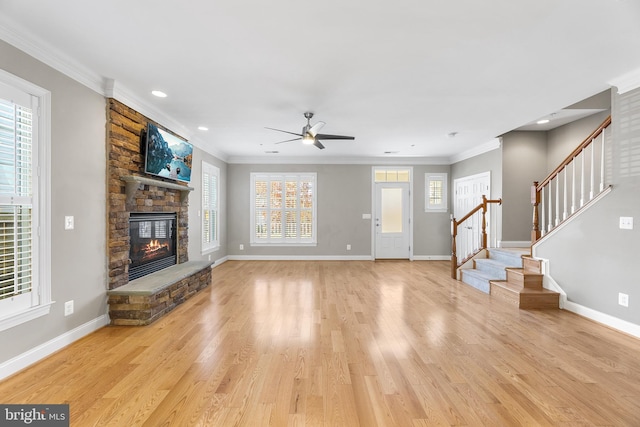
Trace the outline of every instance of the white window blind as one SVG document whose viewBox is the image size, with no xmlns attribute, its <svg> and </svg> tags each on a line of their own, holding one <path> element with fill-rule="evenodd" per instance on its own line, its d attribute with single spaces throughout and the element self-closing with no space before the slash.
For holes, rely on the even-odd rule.
<svg viewBox="0 0 640 427">
<path fill-rule="evenodd" d="M 425 211 L 445 212 L 448 208 L 447 201 L 447 193 L 448 189 L 447 184 L 447 173 L 425 173 Z"/>
<path fill-rule="evenodd" d="M 283 244 L 288 245 L 295 245 L 316 244 L 316 197 L 317 193 L 315 173 L 288 174 L 271 174 L 251 173 L 251 244 L 258 245 L 262 244 L 271 245 Z"/>
<path fill-rule="evenodd" d="M 219 177 L 219 168 L 202 161 L 202 209 L 203 213 L 202 218 L 202 248 L 203 252 L 219 247 Z"/>
<path fill-rule="evenodd" d="M 25 102 L 28 106 L 20 105 L 4 99 L 0 99 L 0 297 L 2 316 L 23 310 L 37 304 L 37 293 L 33 292 L 34 288 L 33 273 L 34 266 L 33 257 L 34 253 L 33 248 L 33 150 L 34 116 L 31 106 L 31 100 Z"/>
</svg>

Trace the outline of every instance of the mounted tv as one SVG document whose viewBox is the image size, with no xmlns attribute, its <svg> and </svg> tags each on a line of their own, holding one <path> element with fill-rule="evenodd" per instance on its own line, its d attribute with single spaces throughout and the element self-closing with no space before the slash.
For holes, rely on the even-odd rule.
<svg viewBox="0 0 640 427">
<path fill-rule="evenodd" d="M 189 182 L 191 178 L 193 146 L 185 140 L 158 128 L 158 127 L 152 123 L 148 123 L 145 141 L 145 173 L 184 182 Z"/>
</svg>

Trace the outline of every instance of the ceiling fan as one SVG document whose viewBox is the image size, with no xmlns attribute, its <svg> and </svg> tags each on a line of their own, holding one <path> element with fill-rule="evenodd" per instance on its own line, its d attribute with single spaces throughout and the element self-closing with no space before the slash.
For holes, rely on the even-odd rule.
<svg viewBox="0 0 640 427">
<path fill-rule="evenodd" d="M 320 121 L 312 126 L 310 124 L 310 119 L 314 116 L 314 112 L 305 112 L 304 116 L 307 120 L 307 124 L 302 129 L 302 133 L 296 133 L 274 128 L 266 127 L 268 129 L 295 135 L 298 137 L 288 140 L 282 141 L 275 143 L 278 144 L 301 140 L 304 144 L 313 145 L 320 149 L 324 149 L 326 147 L 319 141 L 324 140 L 353 140 L 356 138 L 352 136 L 336 135 L 322 134 L 317 132 L 325 125 L 325 122 Z"/>
</svg>

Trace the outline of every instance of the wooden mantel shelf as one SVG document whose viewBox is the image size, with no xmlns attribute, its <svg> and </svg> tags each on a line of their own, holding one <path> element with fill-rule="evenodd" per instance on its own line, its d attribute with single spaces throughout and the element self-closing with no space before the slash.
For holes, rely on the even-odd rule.
<svg viewBox="0 0 640 427">
<path fill-rule="evenodd" d="M 181 192 L 181 202 L 183 202 L 187 199 L 189 192 L 193 191 L 195 188 L 182 185 L 140 176 L 122 176 L 121 178 L 125 183 L 126 200 L 127 204 L 131 203 L 133 200 L 136 192 L 140 187 L 140 185 L 151 185 L 179 191 Z"/>
</svg>

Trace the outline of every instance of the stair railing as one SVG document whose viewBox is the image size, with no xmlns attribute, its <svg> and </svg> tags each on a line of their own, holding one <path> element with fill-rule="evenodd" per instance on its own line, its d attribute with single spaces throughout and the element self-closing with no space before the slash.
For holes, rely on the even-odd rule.
<svg viewBox="0 0 640 427">
<path fill-rule="evenodd" d="M 572 153 L 541 182 L 535 181 L 531 188 L 531 200 L 533 207 L 533 214 L 531 238 L 533 243 L 550 232 L 605 190 L 606 167 L 605 144 L 606 138 L 610 132 L 605 132 L 611 123 L 611 115 L 603 123 L 586 138 Z"/>
<path fill-rule="evenodd" d="M 482 195 L 482 202 L 459 220 L 457 220 L 451 215 L 452 252 L 451 259 L 451 277 L 457 280 L 457 268 L 463 264 L 482 250 L 488 248 L 489 237 L 497 247 L 496 235 L 495 231 L 499 222 L 497 213 L 493 213 L 489 208 L 489 204 L 496 204 L 501 205 L 503 199 L 491 200 L 487 199 L 486 196 Z M 465 235 L 461 245 L 457 244 L 459 230 L 463 230 Z M 487 212 L 489 212 L 490 221 L 487 227 Z M 486 232 L 489 227 L 490 233 Z"/>
</svg>

